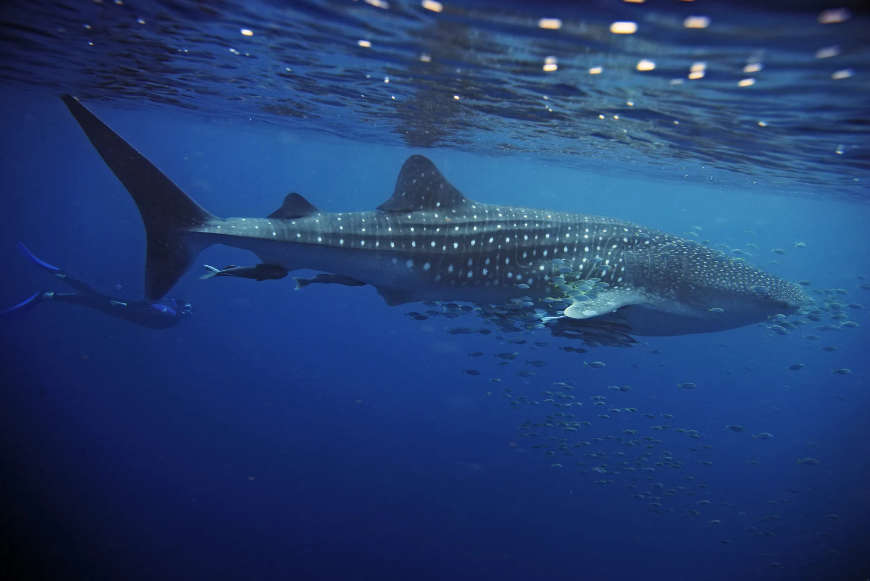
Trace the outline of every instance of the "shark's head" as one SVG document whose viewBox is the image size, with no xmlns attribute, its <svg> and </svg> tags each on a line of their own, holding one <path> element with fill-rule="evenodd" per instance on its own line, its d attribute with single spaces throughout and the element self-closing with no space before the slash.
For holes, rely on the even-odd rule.
<svg viewBox="0 0 870 581">
<path fill-rule="evenodd" d="M 794 314 L 811 301 L 801 287 L 721 253 L 696 244 L 672 242 L 666 250 L 652 256 L 649 288 L 657 292 L 659 300 L 653 299 L 655 309 L 633 309 L 628 318 L 634 333 L 644 335 L 670 335 L 719 331 L 768 321 L 777 316 Z"/>
<path fill-rule="evenodd" d="M 683 292 L 689 295 L 683 299 L 698 311 L 706 311 L 705 318 L 720 319 L 723 328 L 731 328 L 757 322 L 763 322 L 777 315 L 789 315 L 795 313 L 811 300 L 799 286 L 740 261 L 722 259 L 720 254 L 698 253 L 688 260 L 685 285 Z"/>
</svg>

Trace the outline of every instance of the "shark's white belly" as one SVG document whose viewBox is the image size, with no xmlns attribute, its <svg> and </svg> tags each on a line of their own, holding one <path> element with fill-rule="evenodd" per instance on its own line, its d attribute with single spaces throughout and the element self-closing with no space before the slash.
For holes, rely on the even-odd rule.
<svg viewBox="0 0 870 581">
<path fill-rule="evenodd" d="M 326 246 L 222 235 L 202 234 L 203 240 L 210 244 L 222 244 L 251 251 L 264 263 L 279 265 L 290 271 L 308 269 L 345 276 L 376 287 L 383 294 L 394 291 L 387 302 L 396 303 L 419 301 L 455 301 L 493 303 L 502 302 L 529 292 L 513 285 L 499 289 L 485 283 L 479 285 L 441 279 L 430 268 L 426 256 L 422 254 L 412 255 L 394 252 L 349 250 Z"/>
</svg>

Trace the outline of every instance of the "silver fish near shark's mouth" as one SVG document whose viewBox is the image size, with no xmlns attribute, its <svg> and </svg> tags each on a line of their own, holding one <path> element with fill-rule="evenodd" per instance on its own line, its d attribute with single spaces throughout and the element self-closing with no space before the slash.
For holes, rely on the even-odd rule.
<svg viewBox="0 0 870 581">
<path fill-rule="evenodd" d="M 558 326 L 562 333 L 584 326 L 604 334 L 671 335 L 724 330 L 765 321 L 774 316 L 794 313 L 809 300 L 799 287 L 703 245 L 628 222 L 610 218 L 474 202 L 454 187 L 425 156 L 413 155 L 402 165 L 393 195 L 374 212 L 325 213 L 297 194 L 289 194 L 280 208 L 265 218 L 219 218 L 205 211 L 150 162 L 70 95 L 61 97 L 101 156 L 130 193 L 139 209 L 148 236 L 144 295 L 151 301 L 163 297 L 190 268 L 201 250 L 218 243 L 255 252 L 265 266 L 250 271 L 313 269 L 334 275 L 317 281 L 352 286 L 373 285 L 390 306 L 415 301 L 464 301 L 495 307 L 491 314 L 539 326 Z"/>
</svg>

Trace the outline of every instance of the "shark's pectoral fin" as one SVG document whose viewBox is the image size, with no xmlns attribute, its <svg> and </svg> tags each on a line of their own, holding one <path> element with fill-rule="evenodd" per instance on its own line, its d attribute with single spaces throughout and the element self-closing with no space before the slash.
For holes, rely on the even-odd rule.
<svg viewBox="0 0 870 581">
<path fill-rule="evenodd" d="M 306 200 L 304 197 L 297 193 L 291 193 L 286 196 L 282 205 L 279 209 L 270 214 L 267 218 L 274 219 L 292 219 L 305 217 L 322 212 L 321 210 Z"/>
<path fill-rule="evenodd" d="M 583 301 L 576 300 L 573 304 L 564 311 L 565 316 L 574 319 L 587 319 L 608 314 L 624 306 L 641 304 L 645 303 L 643 295 L 634 290 L 628 289 L 609 289 L 598 293 L 596 297 Z"/>
<path fill-rule="evenodd" d="M 390 199 L 378 206 L 378 210 L 389 212 L 396 212 L 435 211 L 441 210 L 445 212 L 468 206 L 474 203 L 467 198 L 444 177 L 431 160 L 421 155 L 413 155 L 406 160 L 400 171 L 393 194 Z"/>
<path fill-rule="evenodd" d="M 418 300 L 409 291 L 396 289 L 384 288 L 377 288 L 378 294 L 383 297 L 388 306 L 396 306 L 415 301 Z"/>
</svg>

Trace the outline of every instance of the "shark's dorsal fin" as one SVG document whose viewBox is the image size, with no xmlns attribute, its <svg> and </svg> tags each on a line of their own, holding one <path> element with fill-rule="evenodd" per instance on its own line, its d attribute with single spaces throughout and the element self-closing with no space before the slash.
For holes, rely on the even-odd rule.
<svg viewBox="0 0 870 581">
<path fill-rule="evenodd" d="M 468 199 L 445 178 L 431 160 L 421 155 L 413 155 L 404 163 L 397 179 L 394 193 L 390 199 L 378 206 L 377 210 L 392 212 L 436 211 L 438 210 L 454 212 L 473 203 Z"/>
<path fill-rule="evenodd" d="M 306 200 L 304 197 L 297 193 L 291 193 L 286 196 L 282 205 L 279 209 L 269 215 L 268 218 L 275 219 L 292 219 L 306 217 L 314 214 L 321 213 L 321 210 Z"/>
</svg>

